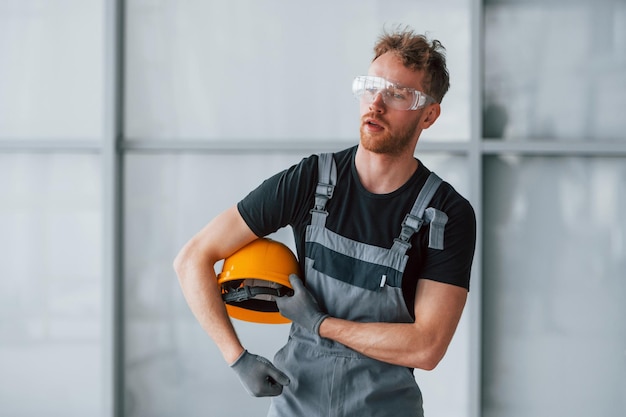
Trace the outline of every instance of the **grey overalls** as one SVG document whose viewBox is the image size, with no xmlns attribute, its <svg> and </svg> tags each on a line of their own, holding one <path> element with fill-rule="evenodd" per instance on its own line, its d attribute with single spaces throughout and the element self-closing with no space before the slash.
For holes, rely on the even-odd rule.
<svg viewBox="0 0 626 417">
<path fill-rule="evenodd" d="M 413 322 L 404 300 L 402 290 L 402 275 L 408 259 L 406 252 L 410 247 L 410 238 L 424 222 L 430 222 L 429 247 L 443 250 L 443 232 L 448 216 L 437 210 L 426 207 L 441 182 L 440 178 L 431 172 L 411 211 L 402 224 L 402 232 L 389 250 L 348 239 L 325 228 L 326 217 L 325 204 L 332 197 L 336 176 L 336 167 L 331 154 L 321 154 L 319 158 L 319 178 L 311 224 L 306 228 L 305 251 L 305 268 L 306 286 L 316 299 L 322 309 L 334 317 L 360 322 Z M 322 338 L 293 323 L 288 342 L 275 356 L 275 365 L 289 375 L 291 382 L 283 391 L 282 395 L 273 398 L 268 417 L 356 416 L 361 417 L 387 416 L 400 417 L 423 417 L 421 392 L 416 383 L 411 369 L 382 362 L 365 356 L 339 343 Z"/>
</svg>

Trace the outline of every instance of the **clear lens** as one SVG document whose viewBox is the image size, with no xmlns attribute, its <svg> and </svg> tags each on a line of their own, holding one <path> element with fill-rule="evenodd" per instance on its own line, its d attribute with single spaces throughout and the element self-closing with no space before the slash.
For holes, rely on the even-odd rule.
<svg viewBox="0 0 626 417">
<path fill-rule="evenodd" d="M 361 100 L 367 103 L 373 102 L 378 94 L 382 94 L 381 95 L 385 104 L 390 107 L 401 110 L 415 110 L 420 108 L 430 102 L 434 101 L 431 97 L 413 88 L 399 86 L 381 77 L 369 76 L 357 76 L 353 82 L 352 89 L 354 95 Z"/>
</svg>

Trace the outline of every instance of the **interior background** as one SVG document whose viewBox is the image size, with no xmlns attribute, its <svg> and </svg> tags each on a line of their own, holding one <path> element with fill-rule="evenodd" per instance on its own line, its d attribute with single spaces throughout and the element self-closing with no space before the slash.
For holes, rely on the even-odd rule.
<svg viewBox="0 0 626 417">
<path fill-rule="evenodd" d="M 179 248 L 213 216 L 233 204 L 265 178 L 312 153 L 342 149 L 358 142 L 358 106 L 350 91 L 352 77 L 367 72 L 375 40 L 384 29 L 406 24 L 446 45 L 452 86 L 437 124 L 424 133 L 415 154 L 474 203 L 480 226 L 469 302 L 447 356 L 434 372 L 416 371 L 428 417 L 614 416 L 626 414 L 626 125 L 626 2 L 622 0 L 450 0 L 443 2 L 415 0 L 217 1 L 193 0 L 0 0 L 0 416 L 265 416 L 268 401 L 249 397 L 186 307 L 171 264 Z M 271 357 L 285 339 L 289 327 L 236 324 L 248 349 Z M 289 230 L 276 236 L 291 245 Z"/>
</svg>

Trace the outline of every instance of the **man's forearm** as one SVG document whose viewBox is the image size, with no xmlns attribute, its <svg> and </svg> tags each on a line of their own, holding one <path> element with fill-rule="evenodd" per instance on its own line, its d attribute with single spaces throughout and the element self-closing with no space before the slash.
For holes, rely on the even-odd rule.
<svg viewBox="0 0 626 417">
<path fill-rule="evenodd" d="M 446 351 L 439 352 L 436 346 L 425 333 L 421 334 L 418 327 L 415 323 L 358 323 L 330 317 L 322 322 L 319 329 L 320 336 L 337 341 L 366 356 L 385 362 L 398 365 L 429 370 L 434 368 Z"/>
<path fill-rule="evenodd" d="M 226 362 L 230 364 L 238 358 L 244 349 L 238 338 L 226 311 L 217 287 L 214 283 L 209 284 L 204 280 L 199 281 L 196 279 L 182 279 L 181 284 L 186 300 L 192 312 L 202 327 L 213 340 L 220 350 Z M 210 289 L 206 287 L 211 284 L 216 289 Z"/>
<path fill-rule="evenodd" d="M 467 296 L 467 289 L 424 279 L 418 282 L 414 311 L 415 323 L 358 323 L 330 317 L 321 322 L 319 329 L 320 336 L 337 341 L 369 357 L 393 364 L 428 370 L 434 369 L 445 354 L 461 317 Z"/>
<path fill-rule="evenodd" d="M 178 276 L 181 287 L 186 300 L 192 312 L 203 328 L 215 342 L 227 362 L 231 364 L 240 356 L 244 349 L 237 336 L 223 303 L 214 268 L 216 262 L 228 256 L 251 241 L 256 237 L 248 227 L 239 214 L 237 208 L 233 206 L 216 217 L 198 233 L 181 249 L 174 262 L 174 268 Z"/>
<path fill-rule="evenodd" d="M 226 362 L 230 364 L 240 356 L 244 349 L 238 338 L 222 301 L 212 264 L 207 262 L 210 267 L 204 266 L 200 267 L 196 264 L 188 263 L 179 259 L 175 267 L 183 294 L 193 314 L 202 327 L 218 346 Z"/>
</svg>

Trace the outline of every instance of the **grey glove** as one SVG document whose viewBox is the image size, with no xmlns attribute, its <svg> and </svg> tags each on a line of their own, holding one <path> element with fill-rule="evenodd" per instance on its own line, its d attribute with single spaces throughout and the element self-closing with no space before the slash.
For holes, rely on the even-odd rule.
<svg viewBox="0 0 626 417">
<path fill-rule="evenodd" d="M 291 296 L 275 297 L 275 301 L 280 312 L 283 316 L 300 325 L 315 334 L 319 335 L 319 328 L 322 321 L 329 316 L 327 313 L 322 312 L 317 302 L 309 291 L 305 287 L 300 278 L 294 274 L 290 274 L 289 279 L 295 293 Z"/>
<path fill-rule="evenodd" d="M 290 381 L 288 377 L 274 366 L 270 361 L 263 357 L 250 353 L 245 350 L 230 366 L 238 376 L 243 386 L 249 394 L 256 397 L 277 396 L 281 394 L 284 386 L 288 385 Z"/>
</svg>

